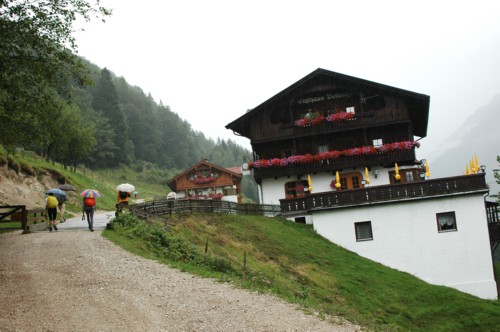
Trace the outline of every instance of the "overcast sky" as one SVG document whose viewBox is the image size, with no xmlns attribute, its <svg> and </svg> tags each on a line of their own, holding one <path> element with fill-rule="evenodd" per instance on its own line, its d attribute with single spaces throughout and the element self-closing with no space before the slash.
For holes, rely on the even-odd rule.
<svg viewBox="0 0 500 332">
<path fill-rule="evenodd" d="M 100 67 L 107 68 L 165 105 L 191 124 L 193 129 L 213 138 L 232 139 L 250 149 L 249 140 L 238 138 L 224 126 L 315 70 L 321 68 L 427 95 L 431 97 L 428 136 L 422 140 L 418 157 L 431 159 L 441 152 L 441 142 L 462 125 L 470 114 L 490 101 L 500 90 L 500 1 L 336 1 L 300 1 L 290 0 L 218 1 L 101 0 L 104 6 L 113 9 L 113 15 L 104 23 L 97 21 L 84 25 L 85 31 L 76 34 L 79 54 Z"/>
</svg>

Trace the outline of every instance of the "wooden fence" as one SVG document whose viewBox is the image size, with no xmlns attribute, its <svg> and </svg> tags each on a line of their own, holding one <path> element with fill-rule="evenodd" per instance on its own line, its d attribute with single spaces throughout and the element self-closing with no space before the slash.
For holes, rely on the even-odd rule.
<svg viewBox="0 0 500 332">
<path fill-rule="evenodd" d="M 46 215 L 46 210 L 43 208 L 37 208 L 28 210 L 25 205 L 13 205 L 11 206 L 0 206 L 0 223 L 19 223 L 19 227 L 6 228 L 2 227 L 2 229 L 22 229 L 24 233 L 28 233 L 32 230 L 45 227 Z"/>
<path fill-rule="evenodd" d="M 190 214 L 194 212 L 211 213 L 244 214 L 260 215 L 273 217 L 281 214 L 279 205 L 242 204 L 232 202 L 217 200 L 172 200 L 164 199 L 156 200 L 141 203 L 130 206 L 130 210 L 136 215 L 140 217 L 145 217 L 148 215 L 162 216 L 176 214 Z"/>
</svg>

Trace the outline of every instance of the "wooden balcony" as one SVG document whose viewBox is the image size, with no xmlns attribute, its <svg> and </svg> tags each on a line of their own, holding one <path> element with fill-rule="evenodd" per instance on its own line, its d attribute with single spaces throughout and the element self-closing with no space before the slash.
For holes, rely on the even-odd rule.
<svg viewBox="0 0 500 332">
<path fill-rule="evenodd" d="M 420 199 L 476 192 L 486 192 L 489 190 L 486 184 L 485 174 L 481 174 L 435 179 L 401 184 L 367 187 L 359 189 L 326 192 L 310 194 L 304 198 L 284 199 L 280 200 L 281 210 L 283 214 L 293 214 L 299 212 L 305 212 L 313 210 L 330 209 L 353 206 L 409 200 Z"/>
<path fill-rule="evenodd" d="M 411 164 L 416 160 L 415 149 L 411 150 L 403 150 L 393 151 L 389 153 L 381 154 L 350 156 L 342 156 L 338 158 L 317 161 L 307 164 L 299 164 L 297 165 L 291 164 L 284 167 L 275 166 L 252 169 L 254 178 L 258 183 L 261 179 L 296 175 L 304 175 L 319 172 L 324 172 L 340 170 L 349 168 L 364 167 L 370 167 L 374 165 L 393 165 L 398 162 L 400 165 Z"/>
</svg>

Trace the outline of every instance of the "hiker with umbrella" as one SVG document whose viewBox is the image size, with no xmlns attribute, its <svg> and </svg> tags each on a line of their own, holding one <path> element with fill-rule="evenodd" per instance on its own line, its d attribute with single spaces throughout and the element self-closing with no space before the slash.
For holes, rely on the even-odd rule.
<svg viewBox="0 0 500 332">
<path fill-rule="evenodd" d="M 92 189 L 86 189 L 79 194 L 83 197 L 82 212 L 82 219 L 84 219 L 86 214 L 89 229 L 92 233 L 94 231 L 93 226 L 94 216 L 94 212 L 96 209 L 96 198 L 103 196 L 99 191 Z"/>
<path fill-rule="evenodd" d="M 46 207 L 47 207 L 47 212 L 49 219 L 49 231 L 52 231 L 52 227 L 57 231 L 57 220 L 56 222 L 57 214 L 58 209 L 61 217 L 60 220 L 61 224 L 64 219 L 64 203 L 66 200 L 66 193 L 62 190 L 58 188 L 53 188 L 46 191 L 45 194 L 48 195 Z"/>
<path fill-rule="evenodd" d="M 66 221 L 65 214 L 65 203 L 67 199 L 66 196 L 66 192 L 71 191 L 76 191 L 75 187 L 69 184 L 62 184 L 64 185 L 60 185 L 57 189 L 63 190 L 64 194 L 59 196 L 56 193 L 56 198 L 58 199 L 58 203 L 59 203 L 58 207 L 60 214 L 60 223 L 62 223 Z"/>
<path fill-rule="evenodd" d="M 118 191 L 116 209 L 115 217 L 127 207 L 129 202 L 129 198 L 131 194 L 135 189 L 133 185 L 128 183 L 124 183 L 117 186 L 116 189 Z"/>
</svg>

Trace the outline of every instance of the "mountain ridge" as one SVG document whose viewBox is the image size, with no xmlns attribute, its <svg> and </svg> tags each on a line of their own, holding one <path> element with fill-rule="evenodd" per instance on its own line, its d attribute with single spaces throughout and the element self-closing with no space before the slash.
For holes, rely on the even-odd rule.
<svg viewBox="0 0 500 332">
<path fill-rule="evenodd" d="M 490 187 L 490 194 L 497 194 L 500 190 L 500 185 L 496 183 L 493 170 L 500 168 L 496 158 L 500 155 L 500 131 L 498 127 L 500 123 L 500 93 L 494 96 L 487 104 L 479 108 L 468 117 L 465 123 L 461 126 L 450 136 L 440 144 L 444 151 L 435 158 L 430 160 L 431 173 L 433 177 L 442 177 L 462 175 L 465 174 L 466 167 L 474 156 L 477 156 L 480 165 L 486 165 L 486 179 L 487 183 Z"/>
</svg>

